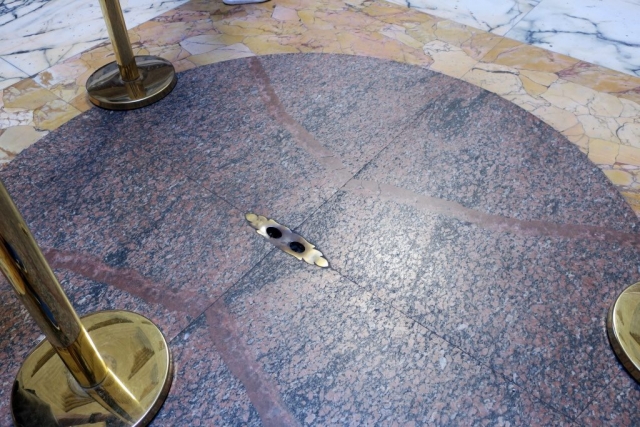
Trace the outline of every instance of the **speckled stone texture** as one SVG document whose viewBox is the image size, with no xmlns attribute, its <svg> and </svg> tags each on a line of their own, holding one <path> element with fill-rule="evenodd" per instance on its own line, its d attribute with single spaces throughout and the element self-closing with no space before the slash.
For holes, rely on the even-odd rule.
<svg viewBox="0 0 640 427">
<path fill-rule="evenodd" d="M 600 171 L 563 137 L 515 105 L 468 84 L 421 68 L 364 57 L 295 54 L 248 58 L 215 64 L 182 73 L 171 96 L 147 108 L 129 112 L 88 111 L 29 148 L 0 173 L 79 313 L 115 308 L 133 310 L 153 319 L 168 337 L 176 362 L 176 378 L 170 395 L 153 426 L 259 425 L 512 425 L 636 425 L 640 416 L 638 387 L 621 368 L 607 342 L 604 321 L 608 307 L 623 288 L 640 279 L 640 237 L 636 216 Z M 8 393 L 19 364 L 41 335 L 3 282 L 0 293 L 3 314 L 0 326 L 0 425 L 10 425 Z M 295 230 L 317 246 L 331 263 L 328 269 L 307 265 L 275 249 L 245 222 L 247 211 L 265 215 Z"/>
</svg>

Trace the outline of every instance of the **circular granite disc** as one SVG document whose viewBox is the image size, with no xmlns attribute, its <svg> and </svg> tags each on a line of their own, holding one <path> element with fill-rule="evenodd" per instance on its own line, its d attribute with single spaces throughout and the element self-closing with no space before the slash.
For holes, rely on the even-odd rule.
<svg viewBox="0 0 640 427">
<path fill-rule="evenodd" d="M 608 307 L 624 287 L 639 280 L 638 219 L 606 178 L 578 149 L 540 120 L 497 96 L 453 78 L 416 67 L 362 57 L 300 54 L 245 58 L 183 72 L 172 95 L 141 111 L 117 112 L 94 109 L 68 123 L 22 153 L 0 173 L 80 313 L 109 308 L 132 309 L 155 320 L 172 339 L 178 373 L 170 398 L 159 416 L 163 425 L 193 425 L 195 418 L 225 425 L 271 419 L 278 426 L 293 420 L 325 426 L 334 422 L 360 424 L 391 421 L 449 425 L 468 420 L 492 424 L 503 418 L 516 425 L 551 425 L 578 416 L 619 371 L 607 340 L 604 322 Z M 248 211 L 274 219 L 314 243 L 331 264 L 327 270 L 311 266 L 277 250 L 243 219 Z M 21 359 L 37 332 L 18 341 L 15 327 L 1 334 L 2 364 Z M 17 303 L 10 302 L 7 318 L 19 318 Z"/>
</svg>

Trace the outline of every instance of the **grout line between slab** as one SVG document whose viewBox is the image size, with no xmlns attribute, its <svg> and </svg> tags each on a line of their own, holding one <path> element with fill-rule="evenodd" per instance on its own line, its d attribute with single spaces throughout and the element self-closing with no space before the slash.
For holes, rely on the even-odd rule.
<svg viewBox="0 0 640 427">
<path fill-rule="evenodd" d="M 582 411 L 575 417 L 576 423 L 589 408 L 606 390 L 612 383 L 614 383 L 617 378 L 618 374 L 613 376 L 609 382 L 604 386 L 602 388 L 592 399 L 590 399 L 588 403 Z"/>
<path fill-rule="evenodd" d="M 509 36 L 509 33 L 523 20 L 537 8 L 540 4 L 544 2 L 546 0 L 541 0 L 540 2 L 536 4 L 533 8 L 526 13 L 520 17 L 502 37 L 508 38 L 512 40 L 516 40 Z"/>
</svg>

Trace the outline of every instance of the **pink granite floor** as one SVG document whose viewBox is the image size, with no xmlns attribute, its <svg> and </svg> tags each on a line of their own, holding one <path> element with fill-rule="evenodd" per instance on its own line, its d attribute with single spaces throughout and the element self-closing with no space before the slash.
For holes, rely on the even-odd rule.
<svg viewBox="0 0 640 427">
<path fill-rule="evenodd" d="M 604 320 L 609 306 L 619 292 L 639 278 L 640 246 L 639 219 L 601 170 L 562 135 L 512 103 L 468 83 L 417 67 L 379 59 L 337 55 L 295 54 L 238 59 L 185 71 L 170 97 L 147 108 L 130 112 L 86 111 L 25 150 L 0 173 L 80 315 L 110 308 L 130 309 L 152 318 L 166 334 L 177 365 L 172 393 L 153 424 L 160 426 L 261 425 L 542 425 L 638 425 L 640 388 L 621 368 L 607 342 Z M 6 285 L 0 286 L 4 314 L 0 327 L 0 425 L 10 425 L 9 389 L 20 363 L 40 335 Z M 313 242 L 331 263 L 327 270 L 308 265 L 275 249 L 243 220 L 248 211 L 274 218 Z"/>
</svg>

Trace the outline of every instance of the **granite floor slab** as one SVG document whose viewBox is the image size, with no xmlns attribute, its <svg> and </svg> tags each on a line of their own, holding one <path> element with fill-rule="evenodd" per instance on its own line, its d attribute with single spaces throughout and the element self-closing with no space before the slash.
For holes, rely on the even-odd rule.
<svg viewBox="0 0 640 427">
<path fill-rule="evenodd" d="M 622 404 L 607 414 L 607 395 L 629 402 L 635 392 L 607 344 L 604 321 L 609 304 L 621 290 L 638 279 L 640 261 L 638 220 L 618 192 L 575 146 L 536 118 L 501 99 L 461 81 L 389 61 L 355 57 L 311 54 L 248 58 L 186 71 L 170 96 L 146 109 L 120 113 L 90 110 L 27 149 L 0 173 L 79 312 L 114 308 L 131 309 L 151 317 L 167 335 L 176 358 L 176 383 L 154 425 L 569 425 L 615 419 L 625 425 L 638 417 L 635 405 Z M 322 270 L 282 253 L 254 231 L 243 217 L 250 210 L 292 227 L 324 253 L 331 267 Z M 20 361 L 39 335 L 32 325 L 20 324 L 25 312 L 12 300 L 0 325 L 1 382 L 9 385 Z M 10 420 L 6 397 L 0 407 L 0 420 Z"/>
</svg>

